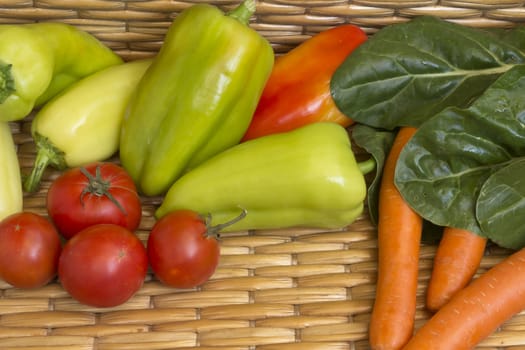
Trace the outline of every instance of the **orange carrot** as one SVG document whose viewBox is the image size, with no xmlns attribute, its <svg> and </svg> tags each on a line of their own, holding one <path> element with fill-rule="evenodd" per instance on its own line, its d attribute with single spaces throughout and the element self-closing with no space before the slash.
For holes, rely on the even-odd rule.
<svg viewBox="0 0 525 350">
<path fill-rule="evenodd" d="M 418 330 L 403 350 L 427 350 L 434 349 L 467 350 L 473 348 L 497 329 L 503 323 L 517 313 L 525 309 L 525 248 L 511 255 L 474 280 L 467 286 L 454 295 L 449 302 L 442 307 L 433 317 Z"/>
<path fill-rule="evenodd" d="M 428 286 L 426 303 L 427 307 L 430 311 L 436 311 L 440 308 L 458 291 L 465 287 L 471 280 L 478 268 L 485 250 L 487 239 L 476 234 L 468 230 L 446 227 L 443 232 L 443 236 L 438 246 L 434 260 L 432 274 Z"/>
<path fill-rule="evenodd" d="M 403 199 L 394 184 L 394 171 L 401 150 L 417 129 L 410 127 L 402 127 L 397 135 L 384 166 L 379 196 L 378 227 L 378 271 L 376 297 L 371 316 L 369 334 L 369 342 L 372 349 L 381 350 L 387 350 L 401 349 L 412 336 L 416 306 L 416 299 L 419 253 L 423 221 L 421 217 L 412 210 Z"/>
</svg>

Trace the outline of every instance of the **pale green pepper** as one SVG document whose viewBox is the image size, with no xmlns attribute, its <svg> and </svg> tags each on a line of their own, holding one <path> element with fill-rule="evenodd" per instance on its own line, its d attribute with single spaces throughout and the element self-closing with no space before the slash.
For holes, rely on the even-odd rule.
<svg viewBox="0 0 525 350">
<path fill-rule="evenodd" d="M 24 189 L 29 192 L 33 192 L 38 189 L 40 181 L 45 169 L 49 165 L 59 169 L 84 165 L 91 162 L 105 160 L 117 152 L 119 145 L 121 125 L 129 102 L 142 76 L 151 63 L 151 59 L 145 59 L 126 63 L 109 67 L 86 77 L 70 86 L 46 104 L 36 115 L 32 122 L 32 133 L 37 149 L 37 153 L 34 166 L 31 172 L 24 182 Z"/>
<path fill-rule="evenodd" d="M 12 214 L 22 211 L 23 207 L 23 196 L 20 169 L 16 149 L 9 124 L 6 122 L 0 122 L 0 206 L 0 220 Z"/>
<path fill-rule="evenodd" d="M 35 106 L 40 106 L 46 102 L 66 87 L 84 77 L 109 66 L 122 63 L 122 59 L 111 50 L 93 36 L 73 26 L 61 23 L 45 22 L 26 24 L 8 24 L 0 25 L 0 121 L 11 121 L 21 119 L 28 115 Z"/>
<path fill-rule="evenodd" d="M 274 55 L 270 42 L 246 24 L 255 10 L 255 1 L 246 0 L 238 7 L 227 15 L 213 5 L 197 4 L 190 7 L 177 16 L 168 31 L 161 49 L 139 85 L 137 95 L 130 105 L 130 111 L 123 123 L 120 151 L 120 159 L 124 168 L 130 173 L 140 191 L 146 195 L 159 195 L 165 193 L 171 184 L 185 172 L 212 156 L 238 143 L 249 125 L 261 94 L 273 67 Z"/>
<path fill-rule="evenodd" d="M 213 224 L 225 222 L 239 215 L 244 209 L 247 213 L 244 218 L 226 229 L 228 231 L 252 229 L 264 229 L 296 227 L 340 228 L 350 224 L 362 213 L 367 190 L 364 175 L 376 166 L 373 159 L 357 164 L 346 129 L 336 123 L 318 122 L 288 132 L 266 136 L 239 144 L 215 156 L 184 175 L 171 186 L 155 216 L 159 218 L 176 209 L 191 209 L 204 215 L 211 214 Z"/>
</svg>

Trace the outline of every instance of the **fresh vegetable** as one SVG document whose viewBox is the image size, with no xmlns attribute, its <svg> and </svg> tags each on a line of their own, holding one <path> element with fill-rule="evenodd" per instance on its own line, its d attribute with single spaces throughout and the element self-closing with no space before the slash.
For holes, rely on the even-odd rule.
<svg viewBox="0 0 525 350">
<path fill-rule="evenodd" d="M 373 128 L 363 124 L 356 124 L 351 127 L 351 137 L 357 146 L 362 148 L 374 158 L 376 165 L 375 177 L 371 180 L 367 190 L 367 201 L 370 220 L 373 224 L 377 225 L 378 219 L 378 203 L 379 193 L 381 186 L 381 180 L 384 164 L 396 136 L 396 132 L 392 131 Z"/>
<path fill-rule="evenodd" d="M 448 106 L 466 107 L 501 75 L 515 66 L 525 62 L 525 54 L 523 50 L 524 35 L 518 32 L 519 28 L 507 31 L 497 36 L 488 31 L 461 25 L 432 16 L 421 16 L 406 22 L 385 27 L 360 46 L 338 67 L 331 80 L 331 92 L 335 103 L 342 112 L 357 122 L 380 128 L 389 129 L 407 125 L 417 127 L 423 122 Z"/>
<path fill-rule="evenodd" d="M 504 41 L 513 46 L 515 46 L 523 52 L 525 51 L 525 26 L 519 25 L 512 27 L 509 31 L 509 28 L 486 28 L 487 32 L 492 35 L 500 41 Z"/>
<path fill-rule="evenodd" d="M 523 169 L 518 165 L 525 155 L 525 65 L 515 67 L 504 74 L 467 108 L 448 108 L 422 124 L 401 154 L 396 171 L 396 184 L 407 203 L 425 219 L 439 226 L 464 229 L 487 238 L 506 248 L 519 249 L 525 245 L 525 228 L 522 219 L 525 215 Z M 517 168 L 512 167 L 517 162 Z"/>
<path fill-rule="evenodd" d="M 142 76 L 151 63 L 151 59 L 134 61 L 109 67 L 91 75 L 73 84 L 42 108 L 33 119 L 31 132 L 37 148 L 37 153 L 33 168 L 31 172 L 24 182 L 24 189 L 30 193 L 38 190 L 42 175 L 49 164 L 61 170 L 67 167 L 76 167 L 97 161 L 104 161 L 117 152 L 119 146 L 121 126 L 127 106 Z"/>
<path fill-rule="evenodd" d="M 343 227 L 351 223 L 362 213 L 366 191 L 366 186 L 363 174 L 373 169 L 374 165 L 373 159 L 358 164 L 352 151 L 350 141 L 345 128 L 335 123 L 320 122 L 301 127 L 289 132 L 270 135 L 245 142 L 235 146 L 215 156 L 184 175 L 171 186 L 156 214 L 159 219 L 171 211 L 179 209 L 188 209 L 201 213 L 211 213 L 213 225 L 225 222 L 236 216 L 242 208 L 247 211 L 246 218 L 224 229 L 228 231 L 250 229 L 279 228 L 301 226 L 331 228 Z"/>
<path fill-rule="evenodd" d="M 320 32 L 285 54 L 276 59 L 272 72 L 266 84 L 251 122 L 244 136 L 243 141 L 278 132 L 285 132 L 310 123 L 320 121 L 331 121 L 347 127 L 352 123 L 351 119 L 340 112 L 333 101 L 330 91 L 330 80 L 335 70 L 354 49 L 367 40 L 367 35 L 363 30 L 352 24 L 342 25 Z"/>
<path fill-rule="evenodd" d="M 112 224 L 119 225 L 133 231 L 139 226 L 141 218 L 141 201 L 133 181 L 124 169 L 116 164 L 107 162 L 96 162 L 83 167 L 73 168 L 63 173 L 51 183 L 47 193 L 47 209 L 49 216 L 55 224 L 61 234 L 66 238 L 70 238 L 87 227 L 97 224 Z"/>
<path fill-rule="evenodd" d="M 0 121 L 0 201 L 0 220 L 12 214 L 23 211 L 23 195 L 20 170 L 18 158 L 9 123 Z"/>
<path fill-rule="evenodd" d="M 6 24 L 0 25 L 0 121 L 7 121 L 18 120 L 28 115 L 35 106 L 41 106 L 59 92 L 74 82 L 97 71 L 110 66 L 122 63 L 122 59 L 111 50 L 93 36 L 70 25 L 62 23 L 43 22 L 27 24 Z"/>
<path fill-rule="evenodd" d="M 167 285 L 178 288 L 192 288 L 200 285 L 207 281 L 214 273 L 218 264 L 220 255 L 220 248 L 217 240 L 220 232 L 224 228 L 240 220 L 246 215 L 245 211 L 231 221 L 215 226 L 210 225 L 210 216 L 204 217 L 192 210 L 177 210 L 169 213 L 156 222 L 149 235 L 147 245 L 148 256 L 152 269 L 159 280 Z"/>
<path fill-rule="evenodd" d="M 122 304 L 131 298 L 141 287 L 147 272 L 148 265 L 146 249 L 138 237 L 126 228 L 111 224 L 99 224 L 87 228 L 76 235 L 65 244 L 59 260 L 58 273 L 59 279 L 64 289 L 74 298 L 81 303 L 96 307 L 114 307 Z"/>
<path fill-rule="evenodd" d="M 0 278 L 15 287 L 20 288 L 36 288 L 44 286 L 56 276 L 59 257 L 62 248 L 59 236 L 53 225 L 44 217 L 32 212 L 19 212 L 12 214 L 0 221 Z"/>
<path fill-rule="evenodd" d="M 428 350 L 433 349 L 437 350 L 446 349 L 463 350 L 472 349 L 480 342 L 491 334 L 502 324 L 511 317 L 525 308 L 525 248 L 511 255 L 474 280 L 466 287 L 453 296 L 450 301 L 446 304 L 427 322 L 418 330 L 403 350 Z"/>
<path fill-rule="evenodd" d="M 476 217 L 481 229 L 488 237 L 502 246 L 518 248 L 525 246 L 525 225 L 523 225 L 523 218 L 525 214 L 525 183 L 524 179 L 525 169 L 525 158 L 513 159 L 513 160 L 487 178 L 480 190 L 475 209 Z"/>
<path fill-rule="evenodd" d="M 432 311 L 437 311 L 446 303 L 450 300 L 453 295 L 463 288 L 469 283 L 479 267 L 480 263 L 485 251 L 487 239 L 469 231 L 450 227 L 446 227 L 434 258 L 432 274 L 428 284 L 426 303 L 427 308 Z"/>
<path fill-rule="evenodd" d="M 271 72 L 274 60 L 273 50 L 268 41 L 257 32 L 247 26 L 249 18 L 255 10 L 255 1 L 245 0 L 241 5 L 226 15 L 215 6 L 204 4 L 198 4 L 190 7 L 178 15 L 170 27 L 160 50 L 139 84 L 137 94 L 131 103 L 129 113 L 123 123 L 120 151 L 120 156 L 123 166 L 132 176 L 141 192 L 147 195 L 162 195 L 178 177 L 190 169 L 214 155 L 238 143 L 248 127 L 265 84 Z"/>
<path fill-rule="evenodd" d="M 419 254 L 422 230 L 423 220 L 403 199 L 394 184 L 394 171 L 400 153 L 402 149 L 415 132 L 417 128 L 405 127 L 399 130 L 384 165 L 379 195 L 378 240 L 378 259 L 376 294 L 369 326 L 369 340 L 371 349 L 401 349 L 412 336 L 416 309 L 416 297 L 419 266 Z"/>
</svg>

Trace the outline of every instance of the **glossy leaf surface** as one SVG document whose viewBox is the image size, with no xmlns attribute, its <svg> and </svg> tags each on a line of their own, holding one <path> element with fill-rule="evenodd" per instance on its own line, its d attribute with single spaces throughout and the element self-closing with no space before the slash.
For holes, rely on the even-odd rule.
<svg viewBox="0 0 525 350">
<path fill-rule="evenodd" d="M 493 32 L 460 25 L 430 16 L 421 16 L 407 22 L 386 27 L 375 34 L 352 53 L 335 72 L 331 81 L 331 93 L 336 104 L 342 112 L 357 122 L 376 127 L 390 129 L 406 125 L 418 127 L 421 123 L 449 106 L 465 107 L 476 98 L 502 74 L 517 64 L 525 62 L 525 55 L 520 48 L 523 44 L 523 30 Z"/>
<path fill-rule="evenodd" d="M 400 156 L 396 171 L 396 185 L 409 204 L 426 219 L 440 226 L 451 226 L 470 230 L 481 235 L 487 235 L 479 224 L 476 218 L 476 203 L 482 187 L 492 174 L 525 156 L 525 66 L 517 66 L 500 78 L 467 109 L 448 108 L 422 124 L 416 133 L 406 146 Z M 501 198 L 495 197 L 493 201 L 485 201 L 484 211 L 499 210 L 504 204 Z M 501 226 L 489 235 L 497 241 L 502 241 L 498 237 L 508 234 Z"/>
</svg>

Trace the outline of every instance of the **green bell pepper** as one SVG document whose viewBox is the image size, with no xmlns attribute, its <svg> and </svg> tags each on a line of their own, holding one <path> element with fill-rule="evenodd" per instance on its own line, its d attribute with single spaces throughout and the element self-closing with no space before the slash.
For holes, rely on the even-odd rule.
<svg viewBox="0 0 525 350">
<path fill-rule="evenodd" d="M 123 166 L 131 175 L 140 191 L 146 195 L 157 195 L 165 193 L 171 184 L 186 171 L 212 156 L 238 143 L 248 127 L 265 84 L 272 70 L 274 59 L 273 49 L 268 41 L 246 24 L 255 10 L 254 0 L 247 0 L 227 15 L 214 6 L 206 4 L 193 5 L 177 16 L 168 30 L 164 43 L 139 85 L 137 94 L 130 105 L 129 113 L 123 123 L 120 148 L 120 158 Z"/>
<path fill-rule="evenodd" d="M 357 164 L 346 129 L 336 123 L 318 122 L 288 132 L 266 136 L 238 144 L 206 161 L 177 180 L 170 188 L 155 214 L 158 219 L 174 210 L 184 208 L 211 215 L 213 224 L 224 222 L 236 217 L 243 210 L 248 211 L 244 218 L 226 229 L 228 231 L 252 229 L 265 229 L 297 227 L 341 228 L 352 223 L 363 211 L 366 188 L 364 174 L 375 168 L 375 161 L 371 159 Z"/>
<path fill-rule="evenodd" d="M 151 63 L 152 59 L 143 59 L 108 67 L 77 81 L 61 92 L 47 103 L 36 113 L 31 125 L 31 132 L 36 145 L 36 158 L 31 172 L 24 180 L 23 187 L 28 192 L 35 192 L 39 187 L 40 181 L 46 168 L 50 165 L 58 169 L 84 165 L 92 162 L 105 160 L 115 154 L 118 150 L 122 122 L 129 102 L 132 97 L 141 78 Z"/>
<path fill-rule="evenodd" d="M 20 24 L 16 25 L 10 24 L 0 25 L 0 121 L 12 121 L 21 119 L 28 115 L 35 106 L 40 106 L 72 83 L 103 68 L 113 65 L 122 63 L 122 59 L 99 41 L 93 36 L 70 25 L 59 23 L 46 22 L 42 23 Z"/>
</svg>

